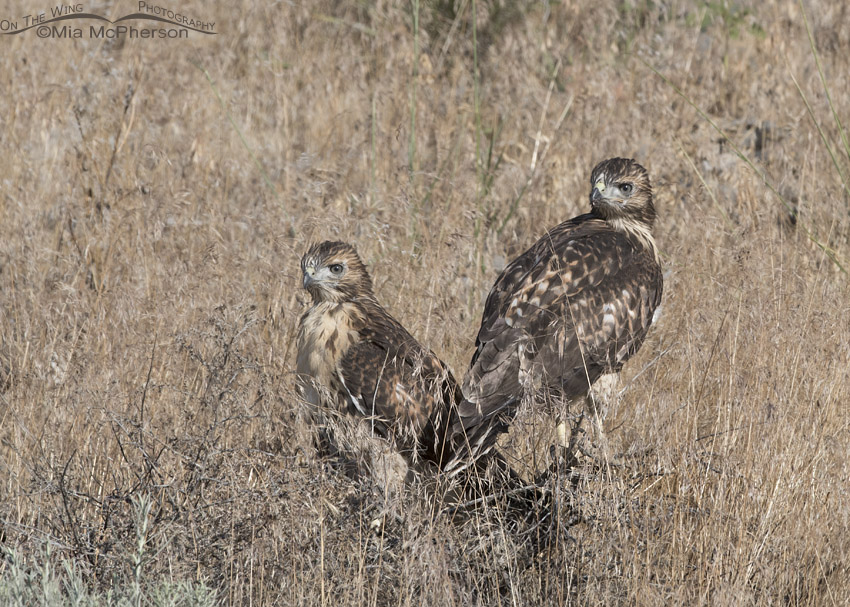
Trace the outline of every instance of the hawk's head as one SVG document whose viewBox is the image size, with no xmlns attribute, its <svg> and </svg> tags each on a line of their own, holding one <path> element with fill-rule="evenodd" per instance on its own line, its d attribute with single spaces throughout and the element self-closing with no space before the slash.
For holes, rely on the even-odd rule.
<svg viewBox="0 0 850 607">
<path fill-rule="evenodd" d="M 301 259 L 302 278 L 304 288 L 309 291 L 315 303 L 328 301 L 339 303 L 361 297 L 373 297 L 372 284 L 367 270 L 354 247 L 347 243 L 335 241 L 325 241 L 325 242 L 313 244 Z"/>
<path fill-rule="evenodd" d="M 651 185 L 647 170 L 632 159 L 612 158 L 601 162 L 592 170 L 590 202 L 594 213 L 604 219 L 616 229 L 632 233 L 647 234 L 651 231 L 656 214 L 653 202 Z"/>
</svg>

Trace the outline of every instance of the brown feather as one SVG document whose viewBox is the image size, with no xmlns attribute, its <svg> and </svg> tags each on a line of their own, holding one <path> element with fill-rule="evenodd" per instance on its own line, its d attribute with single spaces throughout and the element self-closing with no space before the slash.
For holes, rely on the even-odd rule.
<svg viewBox="0 0 850 607">
<path fill-rule="evenodd" d="M 305 285 L 313 297 L 314 304 L 301 319 L 298 340 L 297 370 L 304 399 L 316 407 L 329 407 L 368 419 L 375 432 L 393 442 L 409 460 L 423 458 L 438 461 L 437 428 L 444 428 L 448 406 L 461 396 L 459 386 L 446 366 L 428 349 L 423 346 L 376 301 L 368 272 L 353 247 L 345 243 L 327 242 L 311 246 L 302 260 Z M 341 267 L 339 274 L 332 271 Z"/>
<path fill-rule="evenodd" d="M 644 169 L 632 160 L 612 159 L 599 164 L 592 173 L 592 188 L 602 187 L 591 194 L 592 211 L 556 226 L 505 268 L 496 281 L 486 301 L 475 352 L 463 383 L 464 400 L 457 407 L 451 430 L 454 449 L 476 458 L 489 452 L 499 433 L 506 430 L 524 396 L 539 400 L 534 393 L 558 394 L 567 400 L 587 394 L 590 387 L 602 374 L 619 371 L 627 360 L 640 349 L 662 295 L 662 275 L 651 230 L 655 215 L 648 175 Z"/>
</svg>

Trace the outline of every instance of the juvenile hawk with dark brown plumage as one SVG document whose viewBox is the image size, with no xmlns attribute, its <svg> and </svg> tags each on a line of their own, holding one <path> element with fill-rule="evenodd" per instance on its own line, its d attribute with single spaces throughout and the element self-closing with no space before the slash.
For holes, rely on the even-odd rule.
<svg viewBox="0 0 850 607">
<path fill-rule="evenodd" d="M 553 394 L 567 400 L 587 396 L 592 384 L 604 373 L 616 372 L 640 349 L 662 297 L 662 274 L 652 230 L 656 214 L 647 170 L 631 159 L 613 158 L 598 164 L 591 173 L 590 212 L 557 225 L 503 270 L 488 296 L 471 364 L 463 383 L 464 400 L 459 406 L 451 430 L 455 448 L 477 459 L 491 449 L 498 435 L 506 430 L 525 394 Z"/>
<path fill-rule="evenodd" d="M 436 462 L 434 428 L 445 420 L 449 405 L 461 396 L 459 386 L 448 369 L 430 350 L 423 346 L 379 304 L 375 297 L 368 272 L 353 246 L 346 243 L 325 241 L 311 246 L 301 261 L 304 288 L 312 295 L 313 304 L 300 320 L 297 342 L 297 373 L 304 398 L 315 407 L 328 407 L 368 418 L 375 432 L 393 442 L 410 462 L 422 457 Z"/>
</svg>

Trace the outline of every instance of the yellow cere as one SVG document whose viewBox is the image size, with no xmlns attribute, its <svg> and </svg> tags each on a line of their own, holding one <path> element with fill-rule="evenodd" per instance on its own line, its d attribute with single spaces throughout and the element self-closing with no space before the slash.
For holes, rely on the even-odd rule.
<svg viewBox="0 0 850 607">
<path fill-rule="evenodd" d="M 603 180 L 600 180 L 595 184 L 595 188 L 599 190 L 600 192 L 604 192 L 605 190 L 605 185 Z"/>
</svg>

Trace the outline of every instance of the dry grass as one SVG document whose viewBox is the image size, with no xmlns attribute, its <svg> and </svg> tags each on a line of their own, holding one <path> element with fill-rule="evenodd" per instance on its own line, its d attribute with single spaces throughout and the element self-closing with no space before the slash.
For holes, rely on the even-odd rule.
<svg viewBox="0 0 850 607">
<path fill-rule="evenodd" d="M 207 583 L 225 604 L 419 605 L 512 604 L 844 605 L 850 602 L 847 396 L 850 392 L 850 291 L 847 278 L 805 231 L 850 263 L 850 197 L 791 78 L 796 77 L 846 176 L 850 169 L 816 69 L 799 6 L 792 2 L 576 2 L 535 4 L 520 11 L 495 0 L 472 3 L 422 0 L 416 28 L 409 4 L 316 2 L 217 7 L 188 3 L 183 12 L 216 22 L 217 37 L 157 43 L 41 40 L 31 33 L 4 37 L 0 77 L 0 215 L 4 235 L 0 244 L 0 538 L 21 553 L 38 554 L 46 541 L 100 588 L 129 578 L 126 555 L 136 542 L 133 499 L 151 497 L 146 576 Z M 312 240 L 337 237 L 357 244 L 385 305 L 462 376 L 471 351 L 482 303 L 501 265 L 553 225 L 586 209 L 591 166 L 609 155 L 632 155 L 650 169 L 661 217 L 656 232 L 666 270 L 663 315 L 623 375 L 627 388 L 606 426 L 614 446 L 634 455 L 628 468 L 590 471 L 559 491 L 557 513 L 577 519 L 535 559 L 494 507 L 463 525 L 435 513 L 425 480 L 396 494 L 313 455 L 308 431 L 298 421 L 292 377 L 294 332 L 303 304 L 296 261 Z M 837 116 L 850 117 L 850 13 L 842 4 L 811 0 L 806 7 Z M 696 111 L 645 64 L 657 69 L 721 127 L 796 210 L 796 224 L 762 180 Z M 518 452 L 538 435 L 530 421 L 513 433 Z M 85 10 L 120 17 L 136 6 L 93 4 Z M 31 8 L 14 2 L 7 14 L 26 15 Z"/>
</svg>

